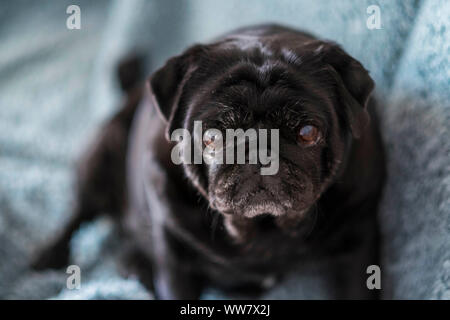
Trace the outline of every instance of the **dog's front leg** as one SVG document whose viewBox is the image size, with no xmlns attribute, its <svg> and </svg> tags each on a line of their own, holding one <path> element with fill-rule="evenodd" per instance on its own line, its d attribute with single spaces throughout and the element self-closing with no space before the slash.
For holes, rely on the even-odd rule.
<svg viewBox="0 0 450 320">
<path fill-rule="evenodd" d="M 149 178 L 145 184 L 145 189 L 147 213 L 151 222 L 151 237 L 153 280 L 156 298 L 161 299 L 198 299 L 201 291 L 202 283 L 197 261 L 197 255 L 191 247 L 189 239 L 183 238 L 183 234 L 189 235 L 188 231 L 184 229 L 183 224 L 175 221 L 175 212 L 182 212 L 188 216 L 189 206 L 175 199 L 179 199 L 179 191 L 176 184 L 171 181 L 163 168 L 161 168 L 156 162 L 148 161 L 146 166 Z M 190 216 L 194 216 L 195 212 Z"/>
<path fill-rule="evenodd" d="M 157 226 L 157 228 L 161 228 L 160 233 L 155 235 L 154 240 L 154 278 L 155 296 L 159 299 L 169 300 L 178 299 L 198 299 L 201 292 L 202 282 L 200 278 L 196 274 L 194 267 L 194 261 L 195 257 L 190 255 L 187 250 L 178 239 L 171 234 L 164 226 Z"/>
</svg>

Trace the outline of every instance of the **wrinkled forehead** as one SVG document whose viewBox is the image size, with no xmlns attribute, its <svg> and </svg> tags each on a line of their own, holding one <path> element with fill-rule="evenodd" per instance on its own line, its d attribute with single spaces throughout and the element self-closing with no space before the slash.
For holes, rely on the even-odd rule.
<svg viewBox="0 0 450 320">
<path fill-rule="evenodd" d="M 221 117 L 226 117 L 228 113 L 233 112 L 235 118 L 237 113 L 244 117 L 248 115 L 260 117 L 276 112 L 287 111 L 320 115 L 322 113 L 330 113 L 334 96 L 333 83 L 327 78 L 318 76 L 317 71 L 297 67 L 278 59 L 267 58 L 260 61 L 248 60 L 240 60 L 206 82 L 206 87 L 198 91 L 191 103 L 189 118 L 193 120 L 215 120 Z"/>
</svg>

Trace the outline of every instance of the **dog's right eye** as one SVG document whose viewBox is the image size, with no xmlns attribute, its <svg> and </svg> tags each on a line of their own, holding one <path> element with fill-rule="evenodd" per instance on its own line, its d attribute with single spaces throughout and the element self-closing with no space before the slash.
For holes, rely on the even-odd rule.
<svg viewBox="0 0 450 320">
<path fill-rule="evenodd" d="M 207 146 L 213 147 L 214 145 L 215 140 L 215 136 L 212 136 L 207 139 L 203 141 L 206 147 Z"/>
<path fill-rule="evenodd" d="M 203 140 L 204 145 L 207 147 L 209 147 L 214 148 L 215 146 L 216 141 L 218 137 L 217 135 L 213 133 L 207 132 L 204 137 Z"/>
<path fill-rule="evenodd" d="M 203 145 L 208 148 L 211 149 L 217 150 L 222 148 L 223 147 L 222 134 L 218 129 L 209 129 L 204 133 L 203 138 Z"/>
</svg>

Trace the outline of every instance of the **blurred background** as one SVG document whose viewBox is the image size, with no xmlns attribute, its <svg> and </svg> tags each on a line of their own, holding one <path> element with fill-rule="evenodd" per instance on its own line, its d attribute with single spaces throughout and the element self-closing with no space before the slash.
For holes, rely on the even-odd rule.
<svg viewBox="0 0 450 320">
<path fill-rule="evenodd" d="M 382 230 L 382 297 L 386 299 L 450 299 L 450 2 L 445 0 L 409 0 L 405 1 L 359 0 L 332 1 L 288 0 L 194 0 L 36 1 L 13 0 L 0 2 L 0 299 L 7 299 L 107 299 L 111 298 L 136 299 L 153 297 L 135 279 L 123 277 L 115 260 L 123 253 L 111 221 L 103 218 L 83 227 L 72 240 L 73 262 L 82 268 L 82 289 L 66 290 L 67 274 L 62 270 L 38 273 L 28 270 L 30 256 L 68 219 L 73 201 L 74 164 L 77 158 L 103 121 L 117 110 L 123 97 L 116 82 L 115 68 L 119 59 L 133 50 L 145 54 L 148 76 L 167 59 L 194 43 L 207 41 L 220 34 L 240 26 L 257 23 L 274 22 L 310 31 L 318 37 L 337 41 L 367 68 L 377 84 L 375 95 L 379 98 L 384 140 L 387 148 L 389 177 L 380 211 L 380 223 Z M 326 270 L 306 265 L 301 273 L 291 275 L 263 297 L 268 298 L 327 298 L 331 290 L 326 278 Z M 66 8 L 74 3 L 81 9 L 81 29 L 68 29 Z M 373 4 L 379 8 L 379 28 L 372 28 L 375 11 L 368 9 Z M 204 298 L 223 297 L 220 292 L 205 292 Z"/>
</svg>

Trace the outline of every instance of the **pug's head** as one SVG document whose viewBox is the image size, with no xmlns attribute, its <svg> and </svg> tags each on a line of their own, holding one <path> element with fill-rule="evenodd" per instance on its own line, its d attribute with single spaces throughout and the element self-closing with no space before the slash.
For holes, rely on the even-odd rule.
<svg viewBox="0 0 450 320">
<path fill-rule="evenodd" d="M 156 105 L 167 124 L 167 138 L 177 127 L 193 131 L 194 121 L 202 121 L 204 132 L 210 128 L 218 129 L 225 136 L 226 129 L 278 129 L 278 171 L 271 175 L 261 175 L 262 163 L 228 164 L 184 164 L 185 173 L 191 182 L 209 202 L 211 207 L 223 214 L 252 218 L 260 215 L 285 216 L 300 221 L 307 216 L 309 210 L 341 171 L 353 139 L 358 139 L 363 133 L 368 120 L 366 106 L 374 84 L 364 67 L 334 43 L 317 40 L 308 40 L 291 33 L 289 35 L 267 36 L 231 36 L 213 44 L 194 46 L 179 56 L 172 58 L 149 79 L 149 86 Z M 214 137 L 203 140 L 203 147 L 214 145 Z"/>
</svg>

